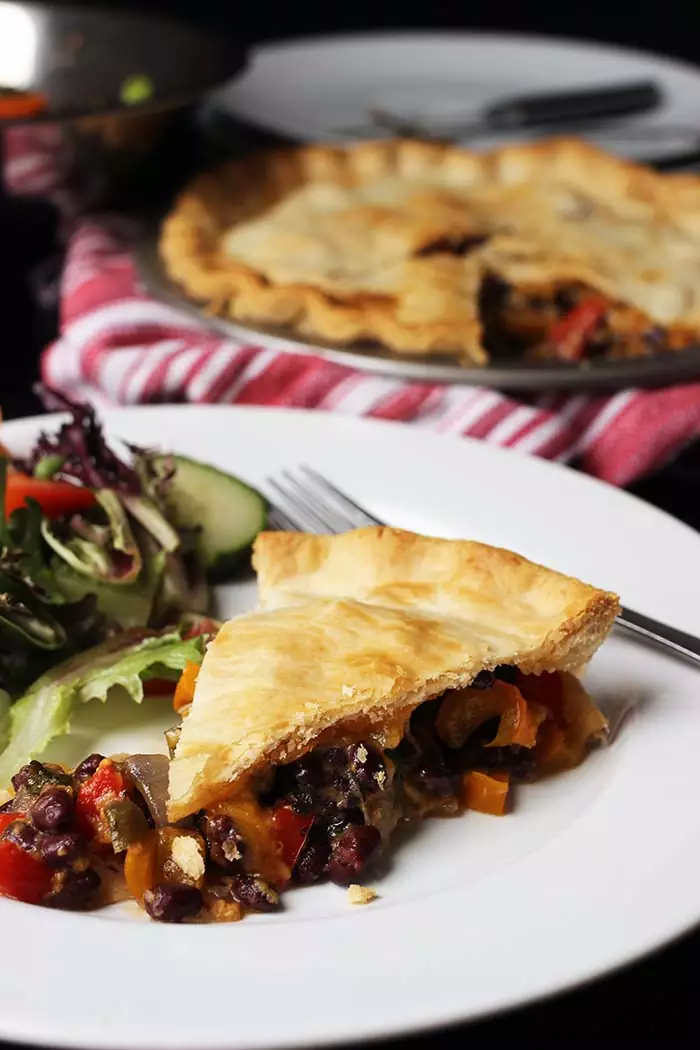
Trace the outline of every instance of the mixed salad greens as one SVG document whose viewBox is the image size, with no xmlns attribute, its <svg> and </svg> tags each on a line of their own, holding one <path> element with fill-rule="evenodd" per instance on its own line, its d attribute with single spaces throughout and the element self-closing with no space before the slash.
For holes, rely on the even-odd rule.
<svg viewBox="0 0 700 1050">
<path fill-rule="evenodd" d="M 74 707 L 92 698 L 106 700 L 112 689 L 122 688 L 138 703 L 148 680 L 175 683 L 187 662 L 201 663 L 204 635 L 216 627 L 207 617 L 212 605 L 211 583 L 232 573 L 266 521 L 267 508 L 263 496 L 236 478 L 197 461 L 125 444 L 121 456 L 109 445 L 93 409 L 44 389 L 41 393 L 47 408 L 67 412 L 69 417 L 55 435 L 42 434 L 28 458 L 11 460 L 7 454 L 0 456 L 0 788 L 5 787 L 18 767 L 43 751 L 52 738 L 68 730 Z"/>
</svg>

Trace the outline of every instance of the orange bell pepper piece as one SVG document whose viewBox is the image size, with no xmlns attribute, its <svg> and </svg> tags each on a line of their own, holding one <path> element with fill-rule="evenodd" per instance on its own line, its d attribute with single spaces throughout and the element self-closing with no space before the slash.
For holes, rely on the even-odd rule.
<svg viewBox="0 0 700 1050">
<path fill-rule="evenodd" d="M 530 748 L 535 744 L 539 725 L 545 715 L 545 711 L 536 707 L 530 707 L 520 691 L 516 686 L 497 680 L 489 689 L 481 690 L 469 687 L 449 693 L 442 702 L 436 721 L 437 735 L 451 747 L 461 747 L 473 732 L 490 719 L 496 717 L 500 719 L 497 735 L 488 746 L 498 747 L 515 745 Z"/>
<path fill-rule="evenodd" d="M 507 772 L 501 771 L 486 772 L 477 770 L 473 770 L 466 774 L 463 778 L 465 804 L 467 808 L 480 812 L 493 815 L 505 815 L 509 789 L 509 776 Z"/>
<path fill-rule="evenodd" d="M 173 706 L 175 711 L 179 711 L 192 702 L 196 683 L 200 668 L 200 665 L 192 661 L 188 661 L 185 666 L 176 686 L 173 701 Z"/>
<path fill-rule="evenodd" d="M 129 846 L 126 852 L 124 867 L 125 880 L 130 894 L 138 903 L 142 904 L 145 891 L 153 887 L 155 880 L 155 869 L 156 837 L 154 831 L 150 831 L 143 839 Z"/>
</svg>

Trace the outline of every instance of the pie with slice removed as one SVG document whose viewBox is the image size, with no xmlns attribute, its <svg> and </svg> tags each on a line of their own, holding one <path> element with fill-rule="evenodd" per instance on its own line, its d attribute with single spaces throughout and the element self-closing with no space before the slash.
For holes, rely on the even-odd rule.
<svg viewBox="0 0 700 1050">
<path fill-rule="evenodd" d="M 242 159 L 194 180 L 181 195 L 160 231 L 160 254 L 168 274 L 191 296 L 224 316 L 242 322 L 282 326 L 302 337 L 343 345 L 381 345 L 400 354 L 451 354 L 470 366 L 510 357 L 572 361 L 602 357 L 630 357 L 681 349 L 697 342 L 700 329 L 700 180 L 696 175 L 661 174 L 612 156 L 578 140 L 564 139 L 510 146 L 483 155 L 443 144 L 399 140 L 366 143 L 355 147 L 312 146 Z"/>
</svg>

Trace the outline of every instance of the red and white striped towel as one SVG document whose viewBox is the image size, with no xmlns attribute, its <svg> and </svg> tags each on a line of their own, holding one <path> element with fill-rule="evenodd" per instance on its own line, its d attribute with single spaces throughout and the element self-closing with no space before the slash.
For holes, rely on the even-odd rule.
<svg viewBox="0 0 700 1050">
<path fill-rule="evenodd" d="M 307 408 L 400 421 L 444 432 L 466 435 L 559 461 L 579 460 L 585 470 L 619 486 L 661 465 L 700 432 L 700 383 L 653 391 L 629 390 L 606 396 L 545 395 L 521 401 L 487 389 L 400 381 L 367 374 L 309 355 L 284 353 L 212 334 L 205 325 L 150 297 L 139 283 L 129 248 L 131 232 L 128 223 L 115 219 L 82 222 L 72 227 L 62 289 L 60 338 L 45 351 L 42 362 L 43 380 L 71 396 L 89 399 L 100 406 L 152 402 L 234 403 Z M 5 180 L 14 190 L 52 195 L 70 223 L 72 197 L 66 187 L 60 134 L 53 128 L 16 129 L 7 134 Z"/>
<path fill-rule="evenodd" d="M 399 421 L 443 432 L 466 435 L 559 461 L 579 458 L 585 470 L 620 486 L 664 462 L 700 431 L 700 383 L 654 391 L 629 390 L 606 396 L 543 395 L 526 402 L 488 389 L 401 381 L 367 374 L 309 355 L 285 353 L 213 334 L 202 323 L 150 297 L 138 280 L 128 244 L 128 226 L 120 220 L 82 222 L 72 237 L 63 280 L 61 337 L 45 351 L 42 364 L 43 381 L 71 395 L 85 397 L 101 405 L 163 402 L 232 403 L 306 408 Z"/>
</svg>

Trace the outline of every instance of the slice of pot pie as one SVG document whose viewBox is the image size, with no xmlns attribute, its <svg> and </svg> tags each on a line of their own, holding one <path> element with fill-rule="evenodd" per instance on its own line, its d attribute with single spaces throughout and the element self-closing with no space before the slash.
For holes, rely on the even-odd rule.
<svg viewBox="0 0 700 1050">
<path fill-rule="evenodd" d="M 628 357 L 681 349 L 698 342 L 700 330 L 700 179 L 695 175 L 662 174 L 607 154 L 578 140 L 562 139 L 532 144 L 511 145 L 483 155 L 445 144 L 410 141 L 369 142 L 355 147 L 314 146 L 244 158 L 196 179 L 182 194 L 162 227 L 159 248 L 167 273 L 193 297 L 237 321 L 287 326 L 302 336 L 338 344 L 379 343 L 401 354 L 452 353 L 465 363 L 482 365 L 494 356 L 571 361 L 601 357 Z"/>
<path fill-rule="evenodd" d="M 337 537 L 279 533 L 262 533 L 254 546 L 262 609 L 227 622 L 207 650 L 187 707 L 170 770 L 169 820 L 197 817 L 206 834 L 229 835 L 229 853 L 216 844 L 217 861 L 254 874 L 277 889 L 291 881 L 305 884 L 327 877 L 346 885 L 360 881 L 399 822 L 431 815 L 452 815 L 469 808 L 500 814 L 507 809 L 511 785 L 578 764 L 591 744 L 605 736 L 606 722 L 576 677 L 608 634 L 618 610 L 617 596 L 529 562 L 517 554 L 472 542 L 432 539 L 389 528 L 366 528 Z"/>
</svg>

